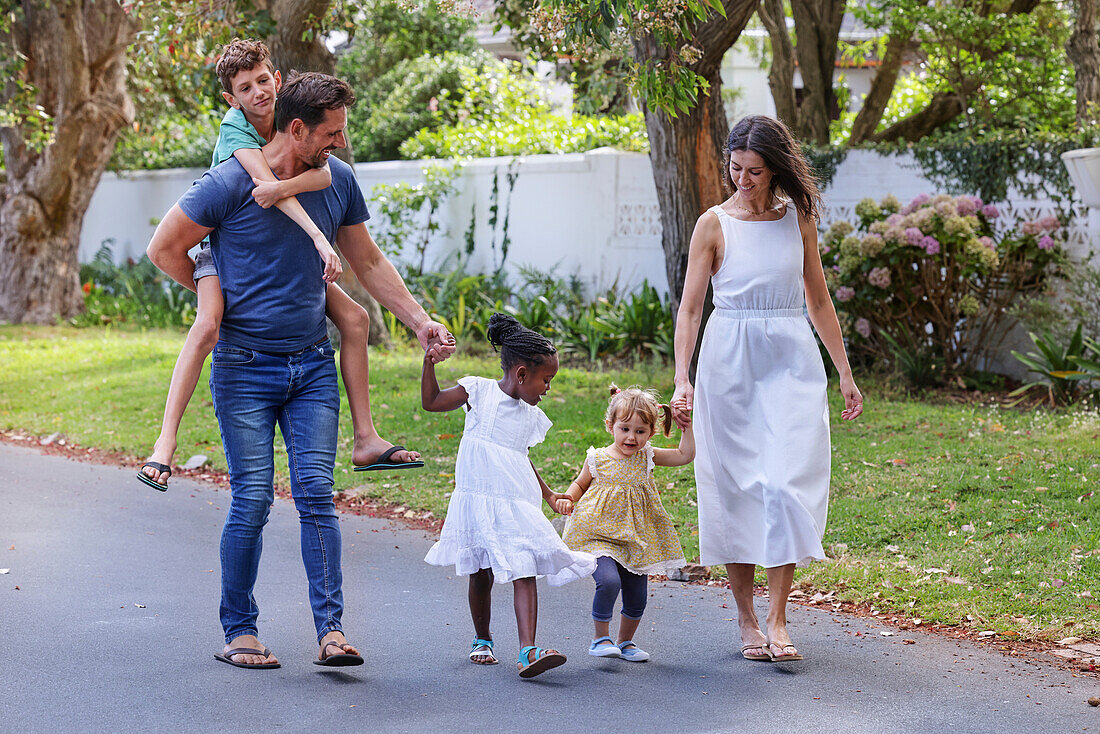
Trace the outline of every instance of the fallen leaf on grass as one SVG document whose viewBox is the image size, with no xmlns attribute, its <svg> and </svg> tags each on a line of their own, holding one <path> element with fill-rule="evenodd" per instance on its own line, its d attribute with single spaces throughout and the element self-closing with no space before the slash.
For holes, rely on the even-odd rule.
<svg viewBox="0 0 1100 734">
<path fill-rule="evenodd" d="M 912 639 L 903 639 L 903 644 L 907 645 L 911 645 L 916 644 L 916 640 Z"/>
<path fill-rule="evenodd" d="M 988 638 L 996 635 L 997 633 L 992 630 L 987 630 L 979 633 L 978 636 L 980 638 Z"/>
<path fill-rule="evenodd" d="M 949 570 L 933 567 L 924 569 L 925 574 L 934 574 L 932 573 L 941 574 L 947 574 Z"/>
<path fill-rule="evenodd" d="M 1065 585 L 1065 581 L 1061 579 L 1052 579 L 1051 585 L 1055 588 L 1060 588 Z"/>
<path fill-rule="evenodd" d="M 437 438 L 440 440 L 446 440 L 456 438 L 455 434 L 444 433 L 446 434 L 439 434 Z"/>
<path fill-rule="evenodd" d="M 1060 639 L 1056 644 L 1063 646 L 1069 646 L 1081 642 L 1083 638 L 1073 636 Z"/>
</svg>

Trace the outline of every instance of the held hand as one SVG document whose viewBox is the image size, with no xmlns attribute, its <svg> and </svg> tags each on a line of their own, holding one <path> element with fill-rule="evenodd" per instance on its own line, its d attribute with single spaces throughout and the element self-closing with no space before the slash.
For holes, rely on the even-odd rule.
<svg viewBox="0 0 1100 734">
<path fill-rule="evenodd" d="M 443 361 L 453 354 L 456 347 L 455 340 L 446 327 L 437 322 L 428 320 L 417 330 L 416 335 L 422 347 L 433 360 L 433 364 Z"/>
<path fill-rule="evenodd" d="M 669 404 L 672 411 L 673 419 L 682 431 L 691 423 L 691 411 L 693 410 L 694 388 L 688 383 L 677 386 L 671 399 Z"/>
<path fill-rule="evenodd" d="M 553 509 L 559 514 L 567 516 L 572 514 L 574 503 L 569 497 L 563 494 L 557 494 L 553 500 L 552 505 Z"/>
<path fill-rule="evenodd" d="M 326 284 L 331 284 L 335 282 L 342 273 L 342 264 L 339 256 L 323 234 L 318 233 L 314 239 L 315 247 L 320 255 L 324 265 L 324 270 L 323 279 Z"/>
<path fill-rule="evenodd" d="M 863 397 L 855 384 L 853 377 L 849 374 L 841 377 L 840 384 L 840 389 L 845 400 L 845 408 L 840 415 L 845 420 L 854 420 L 862 414 L 863 410 Z"/>
<path fill-rule="evenodd" d="M 282 181 L 263 181 L 253 177 L 252 179 L 255 186 L 252 192 L 252 196 L 258 205 L 266 209 L 271 207 L 284 198 L 281 187 Z"/>
</svg>

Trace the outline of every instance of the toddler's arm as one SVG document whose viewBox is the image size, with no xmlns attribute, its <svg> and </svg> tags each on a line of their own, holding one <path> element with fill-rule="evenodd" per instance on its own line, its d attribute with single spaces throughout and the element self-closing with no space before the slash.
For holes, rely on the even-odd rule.
<svg viewBox="0 0 1100 734">
<path fill-rule="evenodd" d="M 557 503 L 568 498 L 563 494 L 557 493 L 552 491 L 539 473 L 533 462 L 529 460 L 532 468 L 539 483 L 543 498 L 551 508 L 560 514 L 566 514 L 561 512 L 558 508 Z"/>
<path fill-rule="evenodd" d="M 431 352 L 426 352 L 424 357 L 422 370 L 421 389 L 422 405 L 424 409 L 430 412 L 446 412 L 460 407 L 468 401 L 469 396 L 465 388 L 461 384 L 443 391 L 439 387 L 435 372 L 435 364 Z"/>
<path fill-rule="evenodd" d="M 574 506 L 588 489 L 591 485 L 592 477 L 587 459 L 583 464 L 580 472 L 578 476 L 570 485 L 566 492 L 562 495 L 555 508 L 560 514 L 571 514 Z"/>
<path fill-rule="evenodd" d="M 655 465 L 664 466 L 681 466 L 691 463 L 695 456 L 695 443 L 692 424 L 688 423 L 683 429 L 679 446 L 673 449 L 654 448 L 653 460 Z"/>
<path fill-rule="evenodd" d="M 334 283 L 343 270 L 339 257 L 328 240 L 309 216 L 295 196 L 277 201 L 276 206 L 302 228 L 312 240 L 324 263 L 324 279 L 326 283 Z M 275 181 L 276 179 L 263 155 L 262 150 L 255 148 L 241 148 L 234 152 L 234 156 L 254 180 Z"/>
</svg>

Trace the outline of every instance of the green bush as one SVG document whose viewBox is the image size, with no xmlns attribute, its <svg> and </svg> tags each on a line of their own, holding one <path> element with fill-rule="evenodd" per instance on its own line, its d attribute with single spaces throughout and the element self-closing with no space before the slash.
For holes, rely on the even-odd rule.
<svg viewBox="0 0 1100 734">
<path fill-rule="evenodd" d="M 92 262 L 80 266 L 80 276 L 85 296 L 85 312 L 73 318 L 70 322 L 76 326 L 98 326 L 107 324 L 130 325 L 149 327 L 185 327 L 193 323 L 197 305 L 197 296 L 168 278 L 145 257 L 138 261 L 115 264 L 110 239 L 101 245 Z"/>
<path fill-rule="evenodd" d="M 1064 234 L 1062 222 L 1053 216 L 995 230 L 992 223 L 999 215 L 996 207 L 971 196 L 953 197 L 941 194 L 935 197 L 921 196 L 904 208 L 892 195 L 878 202 L 866 198 L 855 207 L 859 223 L 837 222 L 830 227 L 821 243 L 822 262 L 853 352 L 878 360 L 884 360 L 917 377 L 938 363 L 949 373 L 966 373 L 980 366 L 983 358 L 1003 339 L 1008 324 L 1007 307 L 1019 297 L 1041 291 L 1062 260 L 1060 241 Z"/>
<path fill-rule="evenodd" d="M 567 117 L 547 113 L 524 120 L 489 120 L 473 124 L 462 124 L 431 130 L 421 130 L 401 145 L 401 154 L 407 158 L 485 157 L 583 152 L 601 147 L 612 147 L 627 151 L 648 152 L 648 141 L 643 115 L 634 114 L 617 117 Z"/>
<path fill-rule="evenodd" d="M 207 168 L 210 164 L 213 147 L 218 135 L 218 128 L 225 109 L 217 113 L 188 117 L 176 114 L 166 115 L 155 118 L 150 125 L 136 129 L 127 129 L 117 142 L 115 152 L 109 164 L 110 170 L 143 170 L 185 167 Z"/>
<path fill-rule="evenodd" d="M 361 92 L 357 105 L 349 110 L 348 130 L 354 156 L 360 161 L 394 160 L 400 157 L 399 148 L 401 143 L 423 129 L 430 129 L 457 122 L 461 100 L 451 98 L 460 87 L 460 71 L 481 68 L 496 61 L 481 51 L 472 54 L 446 53 L 440 56 L 427 55 L 399 62 Z"/>
</svg>

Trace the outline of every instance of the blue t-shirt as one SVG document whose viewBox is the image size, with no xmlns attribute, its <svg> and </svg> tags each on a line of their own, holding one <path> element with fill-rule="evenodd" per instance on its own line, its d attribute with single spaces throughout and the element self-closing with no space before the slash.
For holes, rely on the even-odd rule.
<svg viewBox="0 0 1100 734">
<path fill-rule="evenodd" d="M 220 333 L 222 339 L 233 344 L 263 352 L 282 353 L 300 351 L 326 336 L 323 264 L 308 234 L 277 208 L 262 209 L 252 198 L 253 181 L 237 160 L 232 158 L 206 172 L 178 201 L 183 213 L 198 225 L 215 228 L 209 236 L 225 303 Z M 366 222 L 370 217 L 363 195 L 350 166 L 332 156 L 329 161 L 333 184 L 326 189 L 298 194 L 298 200 L 330 242 L 335 242 L 338 228 Z"/>
</svg>

